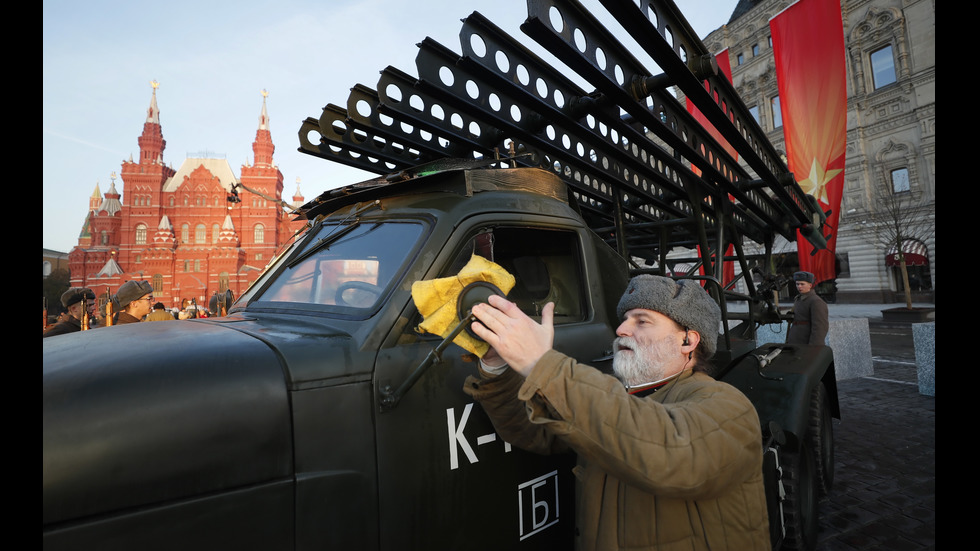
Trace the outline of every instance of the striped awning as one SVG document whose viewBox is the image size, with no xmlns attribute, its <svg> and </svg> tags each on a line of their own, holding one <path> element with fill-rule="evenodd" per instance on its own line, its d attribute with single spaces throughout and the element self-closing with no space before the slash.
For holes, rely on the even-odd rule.
<svg viewBox="0 0 980 551">
<path fill-rule="evenodd" d="M 676 263 L 673 267 L 668 273 L 667 275 L 678 276 L 685 276 L 689 271 L 693 269 L 693 265 L 686 263 Z"/>
<path fill-rule="evenodd" d="M 918 240 L 912 239 L 907 239 L 902 243 L 902 248 L 905 258 L 905 262 L 907 266 L 923 266 L 928 264 L 928 252 L 925 244 Z M 897 247 L 893 246 L 886 255 L 886 266 L 899 266 L 900 260 Z"/>
</svg>

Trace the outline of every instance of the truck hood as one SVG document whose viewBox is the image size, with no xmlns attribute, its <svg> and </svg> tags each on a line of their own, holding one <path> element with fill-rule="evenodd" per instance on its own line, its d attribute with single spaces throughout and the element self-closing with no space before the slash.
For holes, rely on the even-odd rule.
<svg viewBox="0 0 980 551">
<path fill-rule="evenodd" d="M 320 342 L 316 365 L 301 371 L 308 373 L 334 364 L 331 350 L 348 346 L 349 336 L 337 331 L 317 329 L 316 336 L 333 335 L 340 344 L 332 347 L 308 334 L 290 334 L 287 330 L 267 331 L 252 320 L 215 319 L 129 324 L 43 339 L 43 521 L 45 526 L 86 516 L 103 514 L 291 477 L 294 468 L 288 388 L 289 370 L 281 345 L 284 341 L 309 345 L 288 347 L 298 363 L 305 362 L 314 341 Z M 350 355 L 338 350 L 338 359 Z"/>
</svg>

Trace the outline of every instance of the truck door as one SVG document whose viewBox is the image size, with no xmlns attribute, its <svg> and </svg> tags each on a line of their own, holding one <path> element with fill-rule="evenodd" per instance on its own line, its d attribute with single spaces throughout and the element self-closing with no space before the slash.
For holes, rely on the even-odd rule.
<svg viewBox="0 0 980 551">
<path fill-rule="evenodd" d="M 455 344 L 449 346 L 394 408 L 376 414 L 381 549 L 569 549 L 573 546 L 575 485 L 571 470 L 575 463 L 575 455 L 538 456 L 510 446 L 497 435 L 482 408 L 461 391 L 465 377 L 477 372 L 478 358 Z M 475 253 L 506 268 L 518 281 L 508 296 L 531 316 L 538 316 L 548 301 L 556 302 L 556 348 L 585 361 L 602 356 L 613 340 L 607 324 L 593 316 L 583 262 L 583 235 L 575 229 L 498 225 L 472 227 L 462 245 L 441 257 L 447 259 L 437 278 L 456 274 Z M 378 353 L 376 385 L 398 387 L 442 340 L 434 335 L 420 335 L 415 329 L 422 319 L 412 303 L 406 309 L 402 321 Z"/>
</svg>

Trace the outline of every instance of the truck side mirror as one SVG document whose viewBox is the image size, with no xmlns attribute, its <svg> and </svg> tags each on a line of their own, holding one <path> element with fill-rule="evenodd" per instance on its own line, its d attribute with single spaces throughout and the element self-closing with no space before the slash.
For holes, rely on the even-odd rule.
<svg viewBox="0 0 980 551">
<path fill-rule="evenodd" d="M 506 297 L 505 293 L 494 284 L 483 281 L 476 281 L 465 286 L 460 292 L 457 298 L 457 314 L 460 321 L 445 339 L 439 343 L 406 380 L 396 389 L 386 386 L 380 389 L 382 412 L 395 408 L 401 399 L 422 375 L 435 361 L 440 360 L 442 351 L 451 344 L 458 334 L 465 329 L 470 335 L 477 339 L 482 340 L 470 331 L 470 326 L 476 318 L 471 313 L 472 308 L 479 303 L 488 302 L 489 297 L 494 294 Z"/>
<path fill-rule="evenodd" d="M 504 297 L 507 295 L 494 284 L 484 281 L 477 281 L 469 284 L 461 290 L 457 299 L 457 315 L 461 322 L 465 324 L 465 330 L 471 337 L 483 341 L 471 329 L 471 311 L 474 306 L 480 303 L 487 303 L 490 296 L 495 294 Z"/>
</svg>

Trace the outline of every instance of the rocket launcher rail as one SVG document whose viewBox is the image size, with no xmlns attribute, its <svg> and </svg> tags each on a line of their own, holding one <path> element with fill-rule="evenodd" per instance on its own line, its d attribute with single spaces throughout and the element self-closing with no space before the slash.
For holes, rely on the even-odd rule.
<svg viewBox="0 0 980 551">
<path fill-rule="evenodd" d="M 528 18 L 520 29 L 592 86 L 587 91 L 569 79 L 567 70 L 552 66 L 476 11 L 464 19 L 460 33 L 461 55 L 427 37 L 418 44 L 417 78 L 393 66 L 384 69 L 375 88 L 360 84 L 353 86 L 345 108 L 329 103 L 319 117 L 307 117 L 299 130 L 300 151 L 378 174 L 394 174 L 445 158 L 482 159 L 495 166 L 539 166 L 562 177 L 588 225 L 627 258 L 638 258 L 664 265 L 667 252 L 675 247 L 700 248 L 703 261 L 718 277 L 722 265 L 711 258 L 732 244 L 740 249 L 743 237 L 770 248 L 775 234 L 795 242 L 798 230 L 818 248 L 825 248 L 821 214 L 807 199 L 776 151 L 692 29 L 671 0 L 612 1 L 601 2 L 659 67 L 655 75 L 575 0 L 528 0 Z M 748 173 L 666 89 L 673 84 L 680 88 L 726 139 L 754 173 Z M 309 218 L 322 212 L 317 199 L 299 211 Z M 496 161 L 510 153 L 512 160 Z"/>
</svg>

